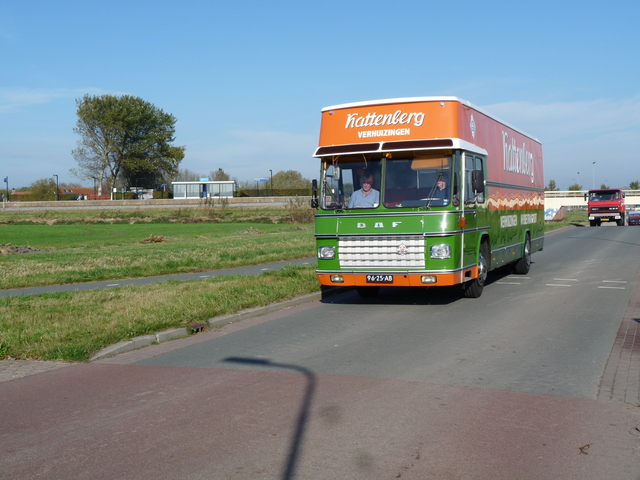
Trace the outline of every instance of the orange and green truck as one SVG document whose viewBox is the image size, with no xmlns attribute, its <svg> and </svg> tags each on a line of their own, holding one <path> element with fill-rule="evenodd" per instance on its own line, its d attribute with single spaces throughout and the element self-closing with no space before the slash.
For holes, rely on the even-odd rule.
<svg viewBox="0 0 640 480">
<path fill-rule="evenodd" d="M 380 287 L 442 287 L 460 285 L 466 297 L 480 297 L 490 270 L 510 265 L 515 273 L 525 274 L 529 271 L 532 253 L 542 250 L 544 239 L 544 174 L 542 146 L 539 141 L 468 102 L 456 97 L 420 97 L 352 103 L 327 107 L 322 110 L 319 144 L 314 154 L 321 164 L 319 181 L 314 180 L 312 204 L 318 209 L 315 216 L 319 282 L 325 286 L 353 286 L 364 296 L 376 295 Z"/>
</svg>

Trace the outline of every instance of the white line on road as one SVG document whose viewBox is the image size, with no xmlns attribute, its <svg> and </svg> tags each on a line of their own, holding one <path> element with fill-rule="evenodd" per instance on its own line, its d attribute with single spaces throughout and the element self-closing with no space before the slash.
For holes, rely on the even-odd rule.
<svg viewBox="0 0 640 480">
<path fill-rule="evenodd" d="M 598 286 L 599 289 L 622 289 L 622 290 L 626 289 L 626 287 L 622 287 L 606 286 Z"/>
<path fill-rule="evenodd" d="M 572 285 L 566 284 L 546 284 L 546 286 L 561 287 L 572 287 Z"/>
<path fill-rule="evenodd" d="M 117 287 L 120 285 L 118 284 L 108 284 L 107 287 Z"/>
<path fill-rule="evenodd" d="M 515 285 L 519 285 L 522 283 L 516 282 L 511 282 L 499 281 L 495 283 L 500 284 Z"/>
<path fill-rule="evenodd" d="M 604 280 L 601 282 L 606 283 L 618 283 L 625 284 L 629 283 L 627 281 L 609 280 Z"/>
<path fill-rule="evenodd" d="M 552 280 L 557 281 L 578 281 L 578 279 L 566 278 L 555 278 Z"/>
</svg>

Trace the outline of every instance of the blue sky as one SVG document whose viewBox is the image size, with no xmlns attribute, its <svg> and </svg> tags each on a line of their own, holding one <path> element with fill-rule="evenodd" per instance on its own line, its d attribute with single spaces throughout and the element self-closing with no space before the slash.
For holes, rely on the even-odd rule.
<svg viewBox="0 0 640 480">
<path fill-rule="evenodd" d="M 221 168 L 240 180 L 250 180 L 283 170 L 297 170 L 307 178 L 317 178 L 318 162 L 311 156 L 317 144 L 321 108 L 331 105 L 384 98 L 451 95 L 466 99 L 541 140 L 544 146 L 546 183 L 551 178 L 564 190 L 571 184 L 623 186 L 640 178 L 640 2 L 634 1 L 445 2 L 415 1 L 327 1 L 323 2 L 277 1 L 112 1 L 108 2 L 23 0 L 0 3 L 0 181 L 8 175 L 10 189 L 26 186 L 39 179 L 58 174 L 60 182 L 82 182 L 68 172 L 77 165 L 70 152 L 76 147 L 76 100 L 87 94 L 128 94 L 140 97 L 178 118 L 175 143 L 187 148 L 181 167 L 202 174 Z"/>
</svg>

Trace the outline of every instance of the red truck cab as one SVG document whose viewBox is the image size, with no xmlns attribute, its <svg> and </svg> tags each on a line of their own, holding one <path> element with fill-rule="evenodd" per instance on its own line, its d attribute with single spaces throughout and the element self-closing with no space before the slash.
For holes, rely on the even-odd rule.
<svg viewBox="0 0 640 480">
<path fill-rule="evenodd" d="M 588 217 L 590 226 L 599 226 L 604 222 L 615 222 L 619 226 L 625 226 L 626 216 L 625 193 L 620 189 L 591 189 L 585 196 L 588 203 Z"/>
</svg>

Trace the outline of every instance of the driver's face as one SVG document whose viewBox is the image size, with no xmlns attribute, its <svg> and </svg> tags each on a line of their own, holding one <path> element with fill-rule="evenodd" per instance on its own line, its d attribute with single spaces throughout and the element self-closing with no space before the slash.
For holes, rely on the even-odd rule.
<svg viewBox="0 0 640 480">
<path fill-rule="evenodd" d="M 372 187 L 372 179 L 363 179 L 362 182 L 362 191 L 366 193 L 370 191 Z"/>
<path fill-rule="evenodd" d="M 437 186 L 439 190 L 444 190 L 446 186 L 446 184 L 445 180 L 441 179 L 437 181 Z"/>
</svg>

